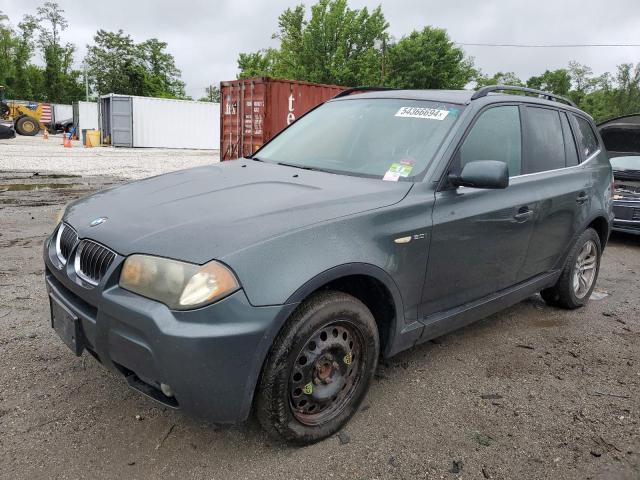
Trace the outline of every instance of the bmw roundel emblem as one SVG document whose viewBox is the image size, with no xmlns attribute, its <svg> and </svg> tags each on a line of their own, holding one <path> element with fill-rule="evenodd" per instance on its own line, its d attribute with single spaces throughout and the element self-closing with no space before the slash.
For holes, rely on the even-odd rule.
<svg viewBox="0 0 640 480">
<path fill-rule="evenodd" d="M 107 221 L 107 217 L 99 217 L 90 222 L 89 226 L 92 227 L 94 227 L 102 224 Z"/>
</svg>

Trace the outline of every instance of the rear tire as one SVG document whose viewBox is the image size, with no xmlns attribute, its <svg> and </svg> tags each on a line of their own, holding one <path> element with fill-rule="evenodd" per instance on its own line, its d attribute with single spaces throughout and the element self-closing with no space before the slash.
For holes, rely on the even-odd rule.
<svg viewBox="0 0 640 480">
<path fill-rule="evenodd" d="M 33 136 L 37 135 L 40 129 L 39 123 L 31 117 L 27 116 L 22 116 L 17 119 L 15 123 L 15 128 L 17 132 L 21 135 L 26 136 Z"/>
<path fill-rule="evenodd" d="M 595 287 L 599 270 L 602 250 L 599 236 L 594 229 L 589 228 L 580 235 L 568 256 L 564 268 L 556 285 L 540 292 L 546 303 L 550 305 L 568 309 L 575 309 L 581 307 L 587 303 L 592 292 Z"/>
<path fill-rule="evenodd" d="M 272 436 L 297 444 L 310 444 L 331 436 L 341 429 L 355 413 L 367 392 L 376 368 L 379 352 L 379 337 L 376 323 L 369 309 L 355 297 L 339 292 L 327 291 L 315 295 L 299 306 L 286 323 L 271 349 L 264 366 L 256 398 L 256 415 L 264 429 Z"/>
</svg>

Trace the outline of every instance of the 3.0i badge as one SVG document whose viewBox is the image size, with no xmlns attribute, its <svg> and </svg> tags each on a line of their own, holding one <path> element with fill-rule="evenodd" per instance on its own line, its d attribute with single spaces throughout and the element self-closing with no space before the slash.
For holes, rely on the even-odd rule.
<svg viewBox="0 0 640 480">
<path fill-rule="evenodd" d="M 109 218 L 107 217 L 99 217 L 90 222 L 89 226 L 92 227 L 94 227 L 103 224 Z"/>
</svg>

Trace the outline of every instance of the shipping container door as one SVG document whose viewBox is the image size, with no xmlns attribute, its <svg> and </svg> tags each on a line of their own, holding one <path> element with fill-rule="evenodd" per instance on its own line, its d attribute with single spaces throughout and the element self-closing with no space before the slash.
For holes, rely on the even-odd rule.
<svg viewBox="0 0 640 480">
<path fill-rule="evenodd" d="M 73 115 L 72 113 L 73 121 L 73 126 L 75 129 L 77 134 L 82 133 L 80 132 L 79 131 L 79 106 L 78 102 L 74 102 L 73 105 Z"/>
<path fill-rule="evenodd" d="M 111 96 L 111 146 L 132 147 L 133 143 L 132 105 L 132 98 L 123 96 Z"/>
<path fill-rule="evenodd" d="M 222 160 L 229 160 L 251 155 L 264 143 L 265 115 L 266 110 L 265 99 L 266 85 L 260 77 L 259 79 L 239 80 L 232 82 L 223 82 L 221 93 L 221 150 L 220 155 Z"/>
</svg>

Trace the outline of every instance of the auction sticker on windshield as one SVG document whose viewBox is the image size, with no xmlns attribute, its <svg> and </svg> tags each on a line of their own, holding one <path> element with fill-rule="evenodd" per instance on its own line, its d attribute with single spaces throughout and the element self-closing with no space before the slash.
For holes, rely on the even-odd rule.
<svg viewBox="0 0 640 480">
<path fill-rule="evenodd" d="M 427 119 L 440 120 L 444 120 L 450 112 L 448 110 L 444 110 L 432 108 L 418 107 L 413 107 L 407 106 L 405 107 L 401 107 L 395 115 L 397 117 L 414 118 Z"/>
<path fill-rule="evenodd" d="M 409 160 L 405 160 L 398 163 L 393 163 L 385 174 L 382 180 L 389 181 L 398 181 L 402 177 L 408 177 L 411 173 L 413 169 L 413 162 Z"/>
</svg>

